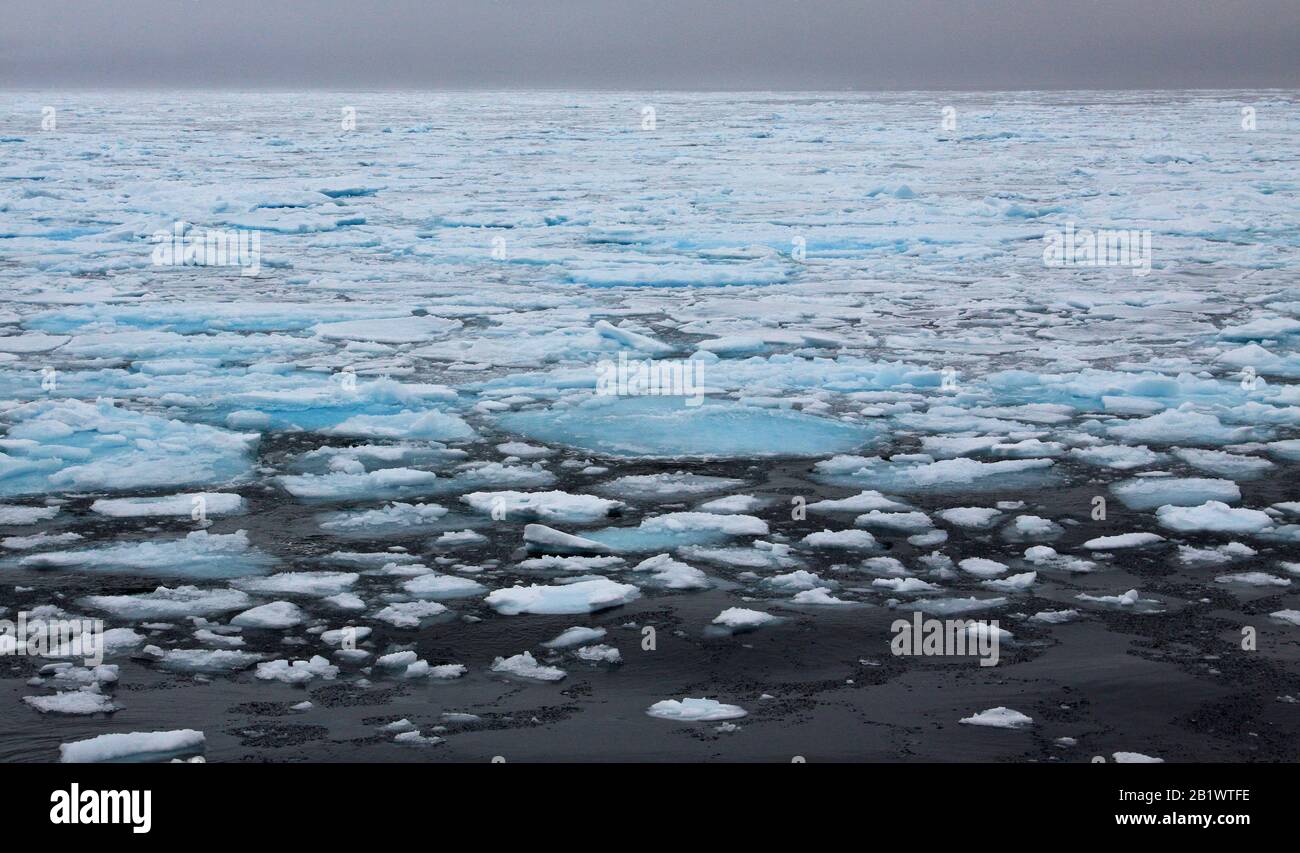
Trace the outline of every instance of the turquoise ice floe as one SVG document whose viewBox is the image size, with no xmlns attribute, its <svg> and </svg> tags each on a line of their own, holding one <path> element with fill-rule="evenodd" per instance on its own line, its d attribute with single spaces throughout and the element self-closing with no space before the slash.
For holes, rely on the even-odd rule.
<svg viewBox="0 0 1300 853">
<path fill-rule="evenodd" d="M 707 400 L 697 406 L 687 405 L 685 398 L 596 396 L 569 407 L 512 412 L 498 417 L 497 422 L 503 429 L 543 443 L 569 446 L 595 453 L 615 456 L 657 458 L 812 457 L 851 451 L 874 442 L 881 435 L 878 428 L 778 409 L 754 407 L 731 402 Z"/>
</svg>

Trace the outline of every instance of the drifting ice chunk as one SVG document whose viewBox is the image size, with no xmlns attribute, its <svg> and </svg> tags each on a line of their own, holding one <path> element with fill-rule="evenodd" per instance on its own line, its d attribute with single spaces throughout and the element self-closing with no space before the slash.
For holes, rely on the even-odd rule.
<svg viewBox="0 0 1300 853">
<path fill-rule="evenodd" d="M 81 690 L 63 691 L 47 696 L 27 696 L 22 698 L 24 702 L 42 714 L 51 713 L 69 715 L 92 715 L 98 713 L 109 713 L 120 709 L 113 703 L 110 697 L 99 692 L 97 688 L 86 688 Z"/>
<path fill-rule="evenodd" d="M 302 623 L 307 618 L 302 610 L 291 602 L 283 601 L 276 601 L 253 608 L 238 614 L 230 620 L 230 624 L 241 627 L 264 629 L 286 629 Z"/>
<path fill-rule="evenodd" d="M 1146 442 L 1164 444 L 1222 444 L 1237 443 L 1250 440 L 1255 434 L 1254 429 L 1224 427 L 1217 416 L 1196 411 L 1187 406 L 1178 409 L 1165 411 L 1147 418 L 1128 421 L 1110 427 L 1107 431 L 1112 437 L 1131 442 Z"/>
<path fill-rule="evenodd" d="M 207 590 L 192 586 L 184 586 L 173 588 L 159 586 L 153 592 L 134 595 L 93 595 L 78 599 L 82 605 L 107 612 L 116 617 L 133 621 L 178 619 L 190 616 L 206 616 L 247 607 L 252 601 L 246 593 L 229 589 Z"/>
<path fill-rule="evenodd" d="M 598 486 L 597 491 L 633 500 L 664 500 L 690 497 L 744 486 L 743 480 L 701 475 L 685 472 L 625 476 Z"/>
<path fill-rule="evenodd" d="M 982 462 L 968 458 L 928 461 L 929 457 L 896 459 L 889 461 L 876 457 L 855 457 L 839 456 L 816 464 L 815 469 L 828 481 L 847 485 L 862 484 L 893 492 L 952 491 L 965 491 L 1048 485 L 1053 479 L 1051 471 L 1054 461 L 1050 459 L 1005 460 L 993 462 Z"/>
<path fill-rule="evenodd" d="M 364 341 L 395 344 L 414 343 L 432 340 L 462 327 L 461 321 L 445 319 L 437 316 L 409 316 L 392 318 L 355 320 L 318 324 L 310 330 L 319 337 L 326 339 Z"/>
<path fill-rule="evenodd" d="M 327 500 L 332 499 L 375 500 L 428 494 L 436 490 L 442 483 L 436 483 L 438 476 L 433 472 L 404 468 L 388 468 L 362 474 L 334 473 L 322 475 L 287 475 L 277 478 L 280 484 L 292 495 L 297 498 Z"/>
<path fill-rule="evenodd" d="M 580 647 L 575 653 L 578 658 L 585 661 L 596 663 L 618 664 L 622 662 L 621 654 L 618 649 L 604 644 Z"/>
<path fill-rule="evenodd" d="M 995 577 L 1003 574 L 1010 568 L 1006 565 L 986 558 L 968 558 L 960 561 L 959 565 L 961 569 L 976 576 L 986 578 Z"/>
<path fill-rule="evenodd" d="M 132 760 L 136 761 L 159 760 L 175 755 L 202 751 L 206 740 L 202 732 L 188 729 L 170 731 L 103 734 L 90 739 L 60 744 L 60 760 L 64 763 L 84 763 Z"/>
<path fill-rule="evenodd" d="M 1235 502 L 1241 499 L 1240 488 L 1231 480 L 1196 478 L 1150 477 L 1139 477 L 1110 485 L 1111 490 L 1127 508 L 1139 510 L 1153 509 L 1162 505 L 1185 506 L 1195 506 L 1208 501 Z"/>
<path fill-rule="evenodd" d="M 215 516 L 239 513 L 244 511 L 244 499 L 237 494 L 198 492 L 147 498 L 98 499 L 90 506 L 93 512 L 112 517 L 147 517 L 154 516 L 177 517 L 190 517 L 201 508 L 204 515 Z"/>
<path fill-rule="evenodd" d="M 999 706 L 978 713 L 970 717 L 962 718 L 959 722 L 963 724 L 988 727 L 1015 729 L 1027 728 L 1033 724 L 1032 718 L 1018 711 L 1003 706 Z"/>
<path fill-rule="evenodd" d="M 449 575 L 434 573 L 429 573 L 417 577 L 402 584 L 403 590 L 409 594 L 420 598 L 440 601 L 480 595 L 486 591 L 485 587 L 470 579 Z"/>
<path fill-rule="evenodd" d="M 464 495 L 460 499 L 479 512 L 493 514 L 493 518 L 508 519 L 537 519 L 549 522 L 566 522 L 577 523 L 595 521 L 613 514 L 624 507 L 623 502 L 586 495 L 575 495 L 560 491 L 536 492 L 499 491 L 495 492 L 475 492 Z"/>
<path fill-rule="evenodd" d="M 375 614 L 374 618 L 398 628 L 412 629 L 418 628 L 422 619 L 440 615 L 447 612 L 447 607 L 432 601 L 416 601 L 390 604 Z"/>
<path fill-rule="evenodd" d="M 265 577 L 238 579 L 231 584 L 237 588 L 248 592 L 276 594 L 294 594 L 314 596 L 326 596 L 340 593 L 352 587 L 359 578 L 359 573 L 319 571 L 317 572 L 283 572 Z"/>
<path fill-rule="evenodd" d="M 1263 572 L 1256 571 L 1225 575 L 1221 575 L 1215 578 L 1217 583 L 1226 584 L 1236 584 L 1250 586 L 1265 586 L 1286 587 L 1292 584 L 1291 580 L 1282 578 Z"/>
<path fill-rule="evenodd" d="M 557 586 L 535 585 L 494 590 L 484 600 L 489 606 L 505 615 L 530 614 L 570 614 L 595 612 L 628 603 L 639 598 L 639 590 L 635 585 L 618 583 L 604 578 L 598 578 Z"/>
<path fill-rule="evenodd" d="M 545 666 L 538 663 L 530 652 L 526 651 L 508 658 L 496 657 L 491 667 L 492 671 L 520 677 L 544 681 L 558 681 L 566 677 L 567 673 L 558 668 Z"/>
<path fill-rule="evenodd" d="M 53 518 L 59 513 L 60 508 L 56 506 L 52 507 L 33 507 L 13 505 L 0 505 L 0 525 L 29 525 Z"/>
<path fill-rule="evenodd" d="M 732 536 L 765 536 L 769 531 L 767 523 L 753 516 L 743 515 L 720 515 L 696 512 L 676 512 L 644 519 L 637 527 L 608 527 L 590 534 L 588 538 L 605 545 L 609 551 L 639 551 L 662 550 L 690 545 L 710 544 Z"/>
<path fill-rule="evenodd" d="M 724 610 L 712 620 L 712 624 L 723 626 L 734 631 L 751 630 L 780 621 L 779 618 L 768 613 L 744 608 L 733 607 Z"/>
<path fill-rule="evenodd" d="M 747 715 L 747 711 L 738 706 L 720 703 L 716 700 L 704 698 L 685 698 L 681 700 L 663 700 L 655 703 L 646 711 L 650 716 L 668 720 L 688 722 L 705 722 L 739 718 Z"/>
<path fill-rule="evenodd" d="M 554 554 L 598 554 L 607 552 L 613 549 L 603 543 L 590 539 L 569 534 L 541 524 L 526 524 L 524 530 L 524 539 L 530 550 L 538 552 Z"/>
<path fill-rule="evenodd" d="M 704 572 L 685 563 L 672 559 L 669 554 L 662 554 L 646 559 L 631 569 L 634 572 L 652 572 L 648 585 L 668 589 L 705 589 L 711 586 Z"/>
<path fill-rule="evenodd" d="M 1148 532 L 1140 532 L 1098 537 L 1084 542 L 1083 547 L 1090 550 L 1107 550 L 1140 547 L 1164 541 L 1164 537 Z"/>
<path fill-rule="evenodd" d="M 415 439 L 433 441 L 462 441 L 476 438 L 472 428 L 457 416 L 436 410 L 409 411 L 391 415 L 355 415 L 326 430 L 328 434 L 357 437 L 393 439 Z"/>
<path fill-rule="evenodd" d="M 562 649 L 589 643 L 603 638 L 607 633 L 605 629 L 576 626 L 565 630 L 561 634 L 549 641 L 542 643 L 543 648 Z"/>
<path fill-rule="evenodd" d="M 812 547 L 845 549 L 867 551 L 877 549 L 879 545 L 875 538 L 871 533 L 861 530 L 842 530 L 838 531 L 824 530 L 809 534 L 803 538 L 802 544 Z"/>
<path fill-rule="evenodd" d="M 1161 525 L 1180 532 L 1204 531 L 1222 533 L 1258 533 L 1272 526 L 1272 518 L 1263 511 L 1244 508 L 1233 508 L 1219 501 L 1209 501 L 1199 506 L 1191 507 L 1161 506 L 1156 513 Z"/>
<path fill-rule="evenodd" d="M 273 680 L 291 684 L 302 684 L 319 677 L 330 681 L 338 675 L 339 667 L 330 664 L 326 658 L 317 655 L 306 661 L 300 660 L 290 661 L 282 659 L 261 663 L 257 665 L 256 677 L 261 680 Z"/>
<path fill-rule="evenodd" d="M 216 649 L 172 649 L 164 653 L 158 660 L 159 666 L 166 671 L 190 674 L 195 673 L 212 674 L 231 673 L 246 668 L 263 659 L 262 654 L 236 650 Z"/>
<path fill-rule="evenodd" d="M 1000 510 L 993 508 L 967 507 L 959 507 L 940 511 L 936 514 L 943 520 L 951 524 L 961 527 L 975 529 L 984 529 L 990 527 L 1002 514 Z"/>
</svg>

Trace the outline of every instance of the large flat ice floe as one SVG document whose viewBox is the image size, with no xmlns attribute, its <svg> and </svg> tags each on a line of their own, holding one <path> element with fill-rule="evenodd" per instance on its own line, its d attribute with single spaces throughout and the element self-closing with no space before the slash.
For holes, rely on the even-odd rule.
<svg viewBox="0 0 1300 853">
<path fill-rule="evenodd" d="M 510 413 L 497 418 L 502 427 L 545 443 L 569 446 L 604 455 L 655 458 L 720 458 L 766 456 L 813 456 L 861 449 L 877 436 L 872 428 L 794 412 L 711 401 L 692 407 L 680 399 L 661 397 L 594 397 L 570 407 Z"/>
</svg>

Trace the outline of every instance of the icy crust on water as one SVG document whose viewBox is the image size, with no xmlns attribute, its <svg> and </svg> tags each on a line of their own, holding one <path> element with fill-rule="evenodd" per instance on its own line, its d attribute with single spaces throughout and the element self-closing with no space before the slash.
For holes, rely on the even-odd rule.
<svg viewBox="0 0 1300 853">
<path fill-rule="evenodd" d="M 776 684 L 780 708 L 753 689 L 753 672 L 731 668 L 699 698 L 686 698 L 637 647 L 647 626 L 685 667 L 782 650 L 784 668 L 847 691 L 875 661 L 863 625 L 905 616 L 1000 619 L 1004 668 L 1113 632 L 1089 650 L 1145 646 L 1144 622 L 1204 637 L 1206 606 L 1295 634 L 1300 505 L 1289 491 L 1300 458 L 1300 290 L 1294 282 L 1300 151 L 1295 95 L 1250 93 L 950 94 L 961 130 L 940 130 L 933 96 L 836 94 L 656 95 L 659 130 L 639 132 L 639 95 L 550 93 L 439 96 L 437 122 L 413 120 L 410 95 L 349 93 L 362 119 L 353 133 L 325 132 L 317 96 L 211 93 L 158 110 L 131 94 L 14 95 L 0 104 L 0 124 L 27 125 L 46 103 L 67 103 L 76 120 L 0 141 L 0 612 L 104 619 L 124 689 L 70 672 L 44 672 L 15 708 L 44 725 L 68 724 L 68 715 L 149 714 L 152 691 L 131 683 L 140 666 L 175 690 L 258 690 L 301 715 L 332 713 L 292 691 L 353 691 L 416 678 L 468 713 L 471 684 L 558 695 L 570 671 L 592 697 L 580 715 L 614 707 L 620 678 L 665 720 L 726 720 L 745 704 L 761 727 L 813 709 Z M 154 264 L 152 234 L 183 220 L 201 229 L 256 229 L 261 270 Z M 1151 231 L 1150 268 L 1045 265 L 1043 238 L 1068 226 Z M 1046 728 L 990 696 L 931 720 L 966 739 L 1026 740 L 995 728 Z M 274 133 L 249 136 L 247 121 L 212 124 L 210 115 L 274 116 Z M 438 742 L 422 719 L 389 733 L 412 745 Z M 1258 132 L 1234 131 L 1241 103 L 1262 107 Z M 1093 754 L 1139 755 L 1134 742 L 1086 744 Z M 104 752 L 165 755 L 167 738 Z M 203 126 L 204 170 L 193 164 L 195 127 Z"/>
</svg>

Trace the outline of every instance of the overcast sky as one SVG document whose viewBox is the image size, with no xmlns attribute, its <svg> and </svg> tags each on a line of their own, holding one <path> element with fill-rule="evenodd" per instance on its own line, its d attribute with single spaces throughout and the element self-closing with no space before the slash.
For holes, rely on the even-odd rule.
<svg viewBox="0 0 1300 853">
<path fill-rule="evenodd" d="M 1069 88 L 1295 87 L 1300 84 L 1300 0 L 0 0 L 0 87 L 474 88 L 535 87 L 732 89 Z"/>
</svg>

